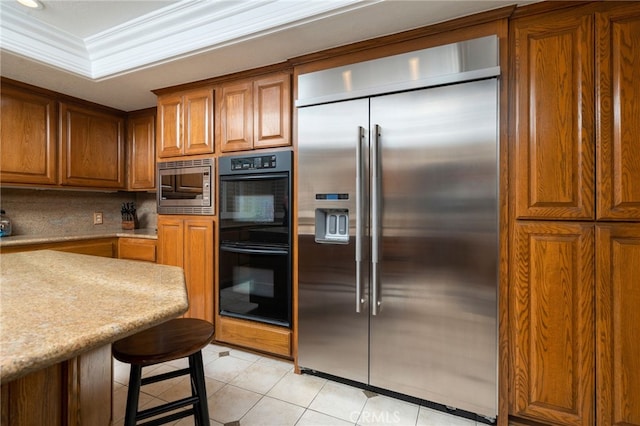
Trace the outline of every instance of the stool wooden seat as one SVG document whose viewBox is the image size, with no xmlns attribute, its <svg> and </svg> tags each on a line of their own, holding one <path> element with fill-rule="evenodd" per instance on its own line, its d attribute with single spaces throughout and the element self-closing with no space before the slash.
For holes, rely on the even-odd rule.
<svg viewBox="0 0 640 426">
<path fill-rule="evenodd" d="M 179 411 L 148 422 L 143 425 L 160 425 L 193 415 L 197 426 L 209 426 L 209 419 L 201 349 L 211 342 L 214 332 L 214 326 L 207 321 L 191 318 L 180 318 L 171 320 L 115 342 L 112 348 L 113 356 L 120 361 L 131 365 L 125 420 L 125 426 L 133 426 L 139 421 L 192 405 L 191 409 Z M 141 386 L 188 374 L 191 378 L 192 396 L 184 398 L 142 411 L 138 411 L 139 392 Z M 179 370 L 153 376 L 142 379 L 142 368 L 148 366 L 185 357 L 189 357 L 189 367 Z"/>
</svg>

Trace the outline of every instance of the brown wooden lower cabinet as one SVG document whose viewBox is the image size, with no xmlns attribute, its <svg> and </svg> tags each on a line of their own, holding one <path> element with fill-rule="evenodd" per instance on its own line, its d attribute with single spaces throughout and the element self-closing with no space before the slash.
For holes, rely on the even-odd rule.
<svg viewBox="0 0 640 426">
<path fill-rule="evenodd" d="M 600 224 L 596 226 L 596 344 L 596 408 L 598 426 L 640 426 L 640 223 L 630 224 Z"/>
<path fill-rule="evenodd" d="M 29 374 L 23 377 L 2 385 L 1 392 L 1 426 L 45 425 L 50 426 L 79 426 L 83 425 L 106 426 L 111 425 L 112 415 L 112 368 L 111 345 L 105 345 L 74 358 Z"/>
<path fill-rule="evenodd" d="M 509 308 L 509 337 L 511 370 L 509 404 L 511 425 L 559 425 L 640 426 L 640 298 L 640 223 L 622 223 L 519 221 L 515 225 Z"/>
<path fill-rule="evenodd" d="M 594 225 L 589 223 L 531 221 L 516 223 L 512 263 L 509 310 L 511 367 L 510 388 L 510 414 L 548 424 L 592 426 L 594 421 L 594 387 L 595 383 L 594 334 Z"/>
<path fill-rule="evenodd" d="M 189 309 L 184 317 L 200 318 L 213 323 L 213 310 L 214 232 L 214 223 L 212 217 L 160 215 L 158 219 L 158 263 L 163 264 L 183 267 L 189 300 Z"/>
</svg>

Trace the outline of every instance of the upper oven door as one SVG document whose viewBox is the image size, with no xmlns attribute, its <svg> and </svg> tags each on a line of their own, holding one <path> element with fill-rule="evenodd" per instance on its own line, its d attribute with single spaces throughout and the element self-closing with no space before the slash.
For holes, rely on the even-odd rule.
<svg viewBox="0 0 640 426">
<path fill-rule="evenodd" d="M 290 244 L 290 228 L 289 173 L 266 173 L 261 174 L 234 175 L 220 176 L 220 198 L 219 202 L 220 238 L 221 242 L 269 244 Z"/>
</svg>

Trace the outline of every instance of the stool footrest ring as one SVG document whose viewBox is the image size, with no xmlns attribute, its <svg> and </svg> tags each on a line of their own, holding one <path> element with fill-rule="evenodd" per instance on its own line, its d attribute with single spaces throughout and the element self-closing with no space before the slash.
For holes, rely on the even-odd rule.
<svg viewBox="0 0 640 426">
<path fill-rule="evenodd" d="M 136 420 L 141 420 L 155 416 L 164 413 L 197 403 L 199 399 L 197 396 L 190 396 L 192 397 L 187 397 L 161 405 L 147 409 L 138 412 L 136 416 Z"/>
<path fill-rule="evenodd" d="M 165 373 L 149 377 L 143 378 L 141 380 L 141 386 L 154 383 L 165 380 L 181 376 L 190 374 L 190 368 L 186 368 L 184 369 L 178 370 Z"/>
<path fill-rule="evenodd" d="M 157 419 L 152 420 L 141 424 L 138 426 L 157 426 L 161 425 L 187 417 L 194 415 L 194 409 L 190 409 L 179 412 Z"/>
</svg>

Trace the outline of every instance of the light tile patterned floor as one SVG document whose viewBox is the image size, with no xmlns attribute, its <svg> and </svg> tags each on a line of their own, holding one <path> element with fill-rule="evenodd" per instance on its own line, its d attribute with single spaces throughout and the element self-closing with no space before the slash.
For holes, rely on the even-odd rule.
<svg viewBox="0 0 640 426">
<path fill-rule="evenodd" d="M 400 400 L 378 395 L 339 383 L 313 376 L 294 374 L 292 363 L 217 345 L 208 345 L 203 351 L 209 412 L 212 426 L 250 426 L 254 425 L 277 426 L 295 425 L 300 426 L 396 425 L 403 426 L 481 426 L 474 421 L 447 414 Z M 140 398 L 140 408 L 147 408 L 190 395 L 190 388 L 188 375 L 171 380 L 143 386 Z M 122 426 L 126 400 L 129 366 L 114 360 L 114 426 Z M 187 367 L 186 359 L 143 368 L 143 376 Z M 175 422 L 174 426 L 186 426 L 194 424 L 192 417 Z"/>
</svg>

